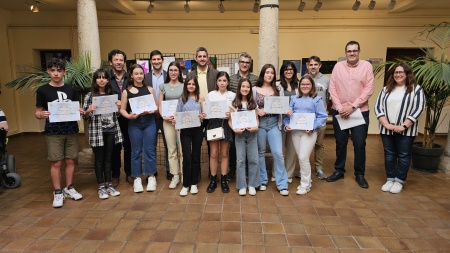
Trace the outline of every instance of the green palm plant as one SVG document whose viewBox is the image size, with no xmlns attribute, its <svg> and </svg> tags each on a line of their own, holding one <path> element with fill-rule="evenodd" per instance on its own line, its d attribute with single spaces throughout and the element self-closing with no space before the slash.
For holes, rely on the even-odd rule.
<svg viewBox="0 0 450 253">
<path fill-rule="evenodd" d="M 66 69 L 67 73 L 64 77 L 64 82 L 69 84 L 73 86 L 83 95 L 89 91 L 93 73 L 94 72 L 91 66 L 91 57 L 89 53 L 80 54 L 77 59 L 71 59 L 66 62 Z M 33 71 L 23 72 L 21 73 L 23 76 L 9 82 L 5 84 L 6 87 L 16 89 L 24 92 L 30 90 L 35 92 L 39 87 L 48 84 L 50 81 L 50 77 L 46 70 L 42 70 L 40 66 L 29 66 Z"/>
<path fill-rule="evenodd" d="M 441 115 L 442 110 L 450 96 L 450 63 L 446 51 L 450 49 L 450 22 L 443 22 L 436 25 L 432 24 L 426 25 L 423 31 L 419 32 L 418 36 L 411 41 L 414 43 L 426 43 L 426 45 L 432 44 L 435 48 L 427 47 L 422 48 L 423 56 L 413 59 L 398 59 L 393 62 L 386 62 L 381 64 L 374 68 L 375 75 L 378 75 L 385 70 L 386 66 L 391 72 L 393 64 L 399 61 L 403 61 L 410 65 L 418 83 L 423 87 L 426 99 L 425 129 L 422 143 L 422 147 L 426 147 L 430 148 L 434 147 L 434 143 L 435 135 Z"/>
</svg>

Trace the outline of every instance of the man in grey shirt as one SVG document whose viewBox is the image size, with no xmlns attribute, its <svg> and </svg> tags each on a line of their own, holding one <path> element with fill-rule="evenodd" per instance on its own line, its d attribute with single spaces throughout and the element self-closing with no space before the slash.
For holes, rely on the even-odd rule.
<svg viewBox="0 0 450 253">
<path fill-rule="evenodd" d="M 238 64 L 239 68 L 238 73 L 234 74 L 230 76 L 230 88 L 235 94 L 237 87 L 238 83 L 241 78 L 245 77 L 249 78 L 250 81 L 253 87 L 255 85 L 258 79 L 258 77 L 250 73 L 250 70 L 252 66 L 253 61 L 250 55 L 246 53 L 242 53 L 239 58 L 239 60 Z"/>
</svg>

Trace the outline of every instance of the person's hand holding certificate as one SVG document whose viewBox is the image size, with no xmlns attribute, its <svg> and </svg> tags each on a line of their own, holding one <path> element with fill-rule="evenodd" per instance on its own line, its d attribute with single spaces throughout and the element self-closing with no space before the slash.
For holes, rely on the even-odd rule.
<svg viewBox="0 0 450 253">
<path fill-rule="evenodd" d="M 61 122 L 77 121 L 80 120 L 80 113 L 79 102 L 75 101 L 76 102 L 49 102 L 48 105 L 48 111 L 50 112 L 49 119 L 50 123 Z"/>
<path fill-rule="evenodd" d="M 96 106 L 96 108 L 93 112 L 94 115 L 99 115 L 103 114 L 114 113 L 118 111 L 118 108 L 116 103 L 117 99 L 117 95 L 110 95 L 106 96 L 97 96 L 92 98 L 92 104 Z"/>
<path fill-rule="evenodd" d="M 201 124 L 198 111 L 189 111 L 185 112 L 175 112 L 174 116 L 175 124 L 175 129 L 179 129 L 197 127 L 201 125 Z"/>
<path fill-rule="evenodd" d="M 203 102 L 203 106 L 204 112 L 206 115 L 206 119 L 217 118 L 225 118 L 227 117 L 226 112 L 228 112 L 228 108 L 227 101 L 225 100 L 219 100 L 217 101 L 207 101 Z"/>
<path fill-rule="evenodd" d="M 271 114 L 285 114 L 291 109 L 289 106 L 289 97 L 287 96 L 266 96 L 264 100 L 264 109 L 266 113 Z"/>
<path fill-rule="evenodd" d="M 140 97 L 131 98 L 127 101 L 129 101 L 132 112 L 138 115 L 145 112 L 153 111 L 157 110 L 153 95 L 149 94 L 150 95 L 138 96 Z"/>
<path fill-rule="evenodd" d="M 166 101 L 162 101 L 162 117 L 170 117 L 175 115 L 173 114 L 175 114 L 178 102 L 178 100 L 164 100 Z"/>
<path fill-rule="evenodd" d="M 231 113 L 232 125 L 233 129 L 243 129 L 253 127 L 258 127 L 257 123 L 255 110 L 250 110 L 252 111 L 245 111 L 233 112 Z"/>
<path fill-rule="evenodd" d="M 357 126 L 361 125 L 366 124 L 360 109 L 358 107 L 354 112 L 350 114 L 350 115 L 347 119 L 343 119 L 340 115 L 337 115 L 335 116 L 338 122 L 341 129 L 342 130 L 351 128 Z"/>
<path fill-rule="evenodd" d="M 315 114 L 313 113 L 293 113 L 290 117 L 290 119 L 289 126 L 291 130 L 313 130 L 314 126 Z"/>
</svg>

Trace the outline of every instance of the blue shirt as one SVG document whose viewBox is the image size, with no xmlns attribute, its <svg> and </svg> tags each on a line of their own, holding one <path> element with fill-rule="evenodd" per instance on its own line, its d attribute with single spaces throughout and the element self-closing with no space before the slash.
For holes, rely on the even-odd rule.
<svg viewBox="0 0 450 253">
<path fill-rule="evenodd" d="M 313 113 L 316 115 L 313 127 L 314 131 L 317 131 L 326 124 L 326 121 L 328 117 L 324 104 L 321 97 L 317 95 L 314 99 L 308 96 L 303 96 L 299 98 L 297 94 L 290 97 L 290 107 L 293 113 Z M 288 126 L 290 122 L 290 116 L 286 116 L 284 119 L 284 126 Z"/>
<path fill-rule="evenodd" d="M 200 115 L 201 111 L 201 106 L 199 102 L 189 97 L 186 103 L 183 103 L 182 98 L 181 96 L 178 101 L 176 112 L 181 112 L 194 111 L 198 111 Z"/>
<path fill-rule="evenodd" d="M 162 71 L 159 76 L 156 76 L 154 72 L 153 71 L 151 72 L 152 78 L 152 84 L 155 94 L 156 99 L 158 100 L 159 96 L 159 86 L 160 84 L 164 84 L 164 76 Z"/>
</svg>

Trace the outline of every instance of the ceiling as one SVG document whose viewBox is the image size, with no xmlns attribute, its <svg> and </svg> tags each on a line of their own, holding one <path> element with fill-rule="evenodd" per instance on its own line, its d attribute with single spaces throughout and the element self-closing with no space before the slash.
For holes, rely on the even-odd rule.
<svg viewBox="0 0 450 253">
<path fill-rule="evenodd" d="M 396 0 L 396 5 L 394 9 L 390 11 L 386 8 L 391 0 L 376 0 L 375 10 L 384 10 L 391 13 L 397 13 L 406 12 L 419 9 L 438 10 L 448 9 L 450 12 L 450 0 Z M 96 0 L 98 11 L 122 13 L 123 14 L 134 15 L 138 12 L 145 12 L 149 4 L 149 0 Z M 75 11 L 77 7 L 77 0 L 38 0 L 39 4 L 40 13 L 47 11 Z M 153 0 L 154 12 L 161 11 L 172 11 L 177 10 L 182 11 L 186 0 Z M 0 0 L 0 9 L 15 11 L 28 10 L 30 6 L 36 0 Z M 190 0 L 189 4 L 192 14 L 196 11 L 214 11 L 218 10 L 219 0 Z M 255 0 L 224 0 L 223 5 L 227 11 L 251 11 Z M 351 10 L 352 7 L 356 0 L 320 0 L 323 4 L 321 10 Z M 279 0 L 280 10 L 297 10 L 300 0 Z M 304 12 L 314 12 L 313 9 L 318 0 L 303 0 L 306 4 Z M 359 0 L 361 3 L 359 10 L 368 10 L 368 5 L 371 0 Z"/>
</svg>

